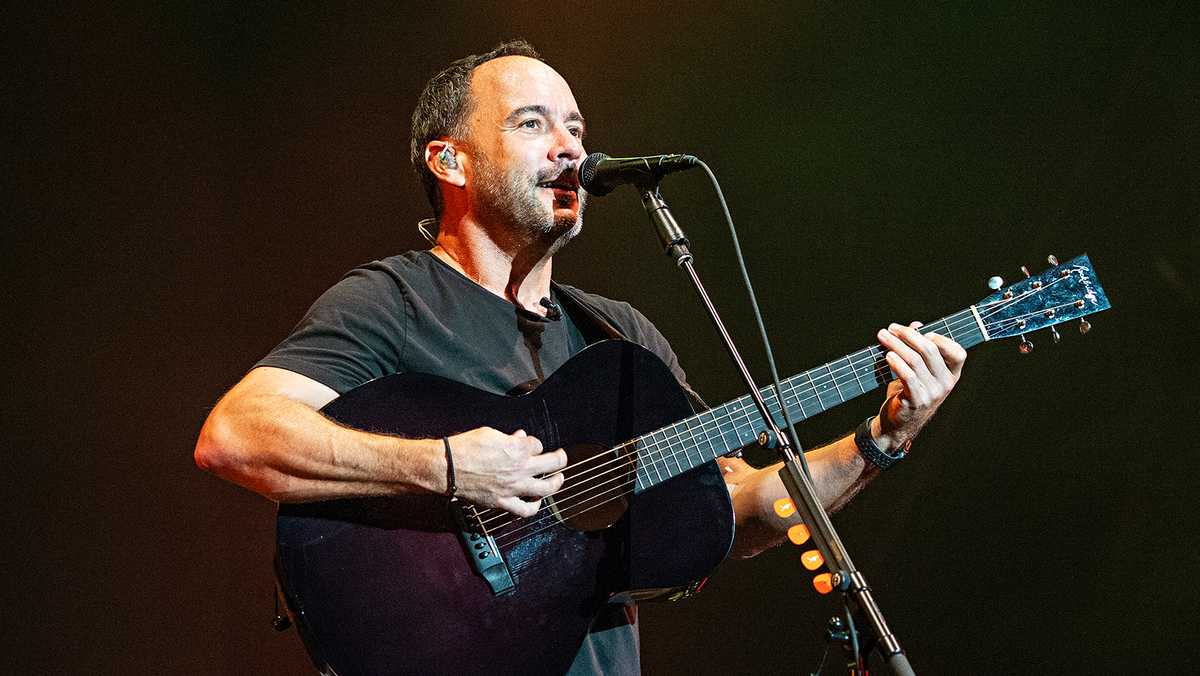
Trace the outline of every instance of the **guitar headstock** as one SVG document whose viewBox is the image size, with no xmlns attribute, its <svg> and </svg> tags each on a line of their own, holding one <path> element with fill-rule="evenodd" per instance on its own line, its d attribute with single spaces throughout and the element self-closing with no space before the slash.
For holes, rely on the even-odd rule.
<svg viewBox="0 0 1200 676">
<path fill-rule="evenodd" d="M 1083 317 L 1109 308 L 1110 304 L 1096 277 L 1091 262 L 1085 254 L 1061 264 L 1052 256 L 1048 259 L 1054 266 L 1040 273 L 1031 275 L 1022 267 L 1028 277 L 1006 287 L 998 277 L 993 277 L 988 285 L 997 290 L 974 305 L 989 340 L 1018 336 L 1022 337 L 1021 352 L 1028 352 L 1033 346 L 1023 335 L 1044 328 L 1050 328 L 1056 343 L 1059 337 L 1053 326 L 1075 319 L 1081 319 L 1079 327 L 1081 333 L 1086 333 L 1091 325 Z"/>
</svg>

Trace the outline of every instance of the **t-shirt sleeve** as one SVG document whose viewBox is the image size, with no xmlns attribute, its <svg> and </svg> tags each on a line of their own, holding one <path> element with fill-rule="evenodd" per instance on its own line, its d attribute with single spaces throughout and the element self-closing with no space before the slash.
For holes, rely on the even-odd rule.
<svg viewBox="0 0 1200 676">
<path fill-rule="evenodd" d="M 402 356 L 407 323 L 406 307 L 402 288 L 394 277 L 372 265 L 354 270 L 318 298 L 289 336 L 255 365 L 286 369 L 316 380 L 341 394 L 365 382 L 395 372 Z"/>
</svg>

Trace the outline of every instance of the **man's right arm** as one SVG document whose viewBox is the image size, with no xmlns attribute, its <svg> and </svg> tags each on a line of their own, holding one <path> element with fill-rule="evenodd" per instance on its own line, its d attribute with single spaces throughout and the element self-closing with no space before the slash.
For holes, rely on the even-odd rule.
<svg viewBox="0 0 1200 676">
<path fill-rule="evenodd" d="M 259 367 L 251 371 L 218 402 L 202 428 L 194 453 L 197 466 L 281 503 L 412 493 L 446 493 L 448 478 L 444 446 L 440 439 L 407 439 L 363 432 L 340 425 L 321 415 L 317 410 L 338 396 L 335 391 L 310 378 L 281 368 Z M 539 441 L 519 431 L 509 435 L 486 427 L 451 436 L 458 496 L 475 504 L 501 508 L 521 516 L 533 516 L 541 499 L 561 487 L 566 457 L 564 451 L 544 452 Z"/>
</svg>

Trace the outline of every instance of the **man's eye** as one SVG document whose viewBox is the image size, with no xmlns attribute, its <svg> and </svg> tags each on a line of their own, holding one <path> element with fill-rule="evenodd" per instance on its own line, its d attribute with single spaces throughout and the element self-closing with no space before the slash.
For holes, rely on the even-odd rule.
<svg viewBox="0 0 1200 676">
<path fill-rule="evenodd" d="M 521 127 L 531 129 L 536 129 L 540 128 L 540 121 L 536 119 L 532 119 L 524 121 L 520 125 Z"/>
<path fill-rule="evenodd" d="M 582 128 L 574 127 L 569 130 L 572 135 L 577 138 L 583 138 L 584 133 Z"/>
</svg>

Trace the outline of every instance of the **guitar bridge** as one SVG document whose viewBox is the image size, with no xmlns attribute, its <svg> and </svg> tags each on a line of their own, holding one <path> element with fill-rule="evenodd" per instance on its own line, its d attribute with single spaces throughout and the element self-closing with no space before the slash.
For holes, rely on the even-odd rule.
<svg viewBox="0 0 1200 676">
<path fill-rule="evenodd" d="M 451 499 L 449 507 L 454 520 L 458 527 L 459 538 L 474 569 L 488 584 L 495 596 L 511 593 L 515 588 L 515 583 L 494 539 L 485 529 L 474 506 L 466 505 L 456 499 Z"/>
</svg>

